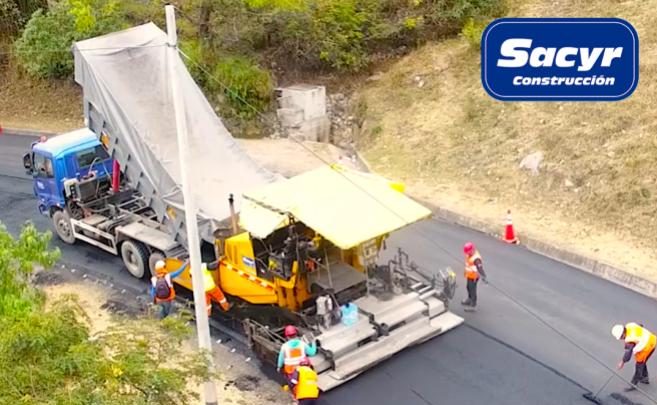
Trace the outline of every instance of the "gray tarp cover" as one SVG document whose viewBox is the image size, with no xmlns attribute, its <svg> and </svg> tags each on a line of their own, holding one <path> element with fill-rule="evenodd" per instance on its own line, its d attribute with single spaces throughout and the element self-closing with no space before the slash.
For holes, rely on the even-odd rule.
<svg viewBox="0 0 657 405">
<path fill-rule="evenodd" d="M 175 120 L 166 55 L 167 35 L 152 22 L 123 31 L 79 42 L 74 45 L 75 65 L 75 79 L 83 88 L 85 98 L 101 112 L 112 131 L 116 131 L 123 145 L 143 169 L 145 174 L 167 203 L 181 209 L 183 202 Z M 192 180 L 192 187 L 201 216 L 199 224 L 201 235 L 208 239 L 216 226 L 230 216 L 228 201 L 229 194 L 234 194 L 237 211 L 240 207 L 242 193 L 275 180 L 273 174 L 258 166 L 240 147 L 227 130 L 189 73 L 180 56 L 176 55 L 175 68 L 185 109 L 190 148 L 192 157 L 188 163 Z"/>
</svg>

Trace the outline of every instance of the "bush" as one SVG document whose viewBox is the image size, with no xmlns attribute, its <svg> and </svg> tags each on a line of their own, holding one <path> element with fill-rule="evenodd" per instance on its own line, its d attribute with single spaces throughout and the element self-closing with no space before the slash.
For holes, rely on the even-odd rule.
<svg viewBox="0 0 657 405">
<path fill-rule="evenodd" d="M 19 64 L 31 75 L 38 78 L 62 78 L 70 75 L 73 71 L 73 58 L 70 48 L 73 42 L 118 30 L 124 28 L 124 22 L 117 2 L 110 0 L 66 0 L 54 4 L 46 13 L 42 8 L 36 11 L 29 20 L 21 36 L 15 43 Z"/>
<path fill-rule="evenodd" d="M 297 68 L 328 68 L 338 70 L 358 70 L 367 65 L 375 54 L 393 52 L 396 47 L 414 45 L 430 38 L 434 39 L 447 35 L 457 34 L 469 18 L 479 19 L 503 12 L 503 0 L 412 0 L 308 0 L 306 7 L 293 7 L 281 8 L 276 6 L 277 0 L 252 0 L 247 2 L 247 6 L 257 4 L 253 10 L 244 10 L 241 15 L 242 38 L 250 37 L 254 31 L 264 31 L 259 35 L 267 39 L 263 43 L 284 62 L 294 61 Z M 259 20 L 262 24 L 250 24 L 254 19 Z"/>
<path fill-rule="evenodd" d="M 22 24 L 22 17 L 19 9 L 15 2 L 8 0 L 0 0 L 0 34 L 3 37 L 15 34 L 20 28 Z"/>
<path fill-rule="evenodd" d="M 188 40 L 181 40 L 179 44 L 180 51 L 185 55 L 182 58 L 187 68 L 197 84 L 202 87 L 207 88 L 211 86 L 210 81 L 211 78 L 207 76 L 205 66 L 214 66 L 216 63 L 217 57 L 202 41 L 195 39 Z"/>
<path fill-rule="evenodd" d="M 367 45 L 367 37 L 371 32 L 371 28 L 378 22 L 378 0 L 347 0 L 339 1 L 326 0 L 320 1 L 314 16 L 313 36 L 319 45 L 319 59 L 328 65 L 339 70 L 357 70 L 366 65 L 368 61 Z"/>
<path fill-rule="evenodd" d="M 33 13 L 39 9 L 48 9 L 48 0 L 23 0 L 19 1 L 13 0 L 0 0 L 0 34 L 6 37 L 12 37 L 20 31 Z M 0 42 L 3 42 L 1 36 L 0 38 Z"/>
<path fill-rule="evenodd" d="M 213 71 L 213 80 L 209 80 L 208 86 L 211 91 L 222 94 L 238 115 L 245 118 L 251 118 L 266 109 L 270 102 L 273 85 L 272 79 L 268 71 L 262 69 L 250 60 L 240 57 L 225 58 L 216 65 Z"/>
<path fill-rule="evenodd" d="M 198 395 L 190 391 L 191 384 L 211 376 L 205 357 L 198 353 L 186 353 L 181 348 L 182 340 L 192 334 L 184 322 L 188 320 L 170 317 L 160 322 L 152 319 L 122 320 L 97 335 L 91 336 L 86 320 L 88 316 L 74 297 L 67 297 L 46 308 L 37 289 L 29 283 L 34 262 L 46 267 L 53 265 L 59 256 L 59 251 L 48 251 L 50 234 L 41 234 L 31 225 L 26 226 L 18 239 L 14 239 L 0 223 L 0 375 L 3 379 L 0 389 L 0 404 L 136 404 L 191 403 L 198 400 Z"/>
<path fill-rule="evenodd" d="M 68 76 L 73 71 L 73 60 L 69 49 L 72 42 L 76 40 L 75 25 L 74 18 L 61 7 L 57 7 L 47 13 L 39 9 L 28 22 L 22 36 L 15 42 L 19 64 L 31 75 L 38 78 L 58 78 Z"/>
<path fill-rule="evenodd" d="M 468 42 L 470 46 L 476 49 L 480 49 L 482 36 L 483 31 L 488 24 L 482 22 L 478 22 L 471 18 L 467 20 L 462 29 L 461 34 Z"/>
</svg>

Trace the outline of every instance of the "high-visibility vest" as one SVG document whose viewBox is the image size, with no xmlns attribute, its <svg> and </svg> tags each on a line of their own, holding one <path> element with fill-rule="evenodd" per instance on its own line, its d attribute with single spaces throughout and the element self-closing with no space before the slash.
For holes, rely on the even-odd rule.
<svg viewBox="0 0 657 405">
<path fill-rule="evenodd" d="M 293 373 L 296 368 L 305 357 L 306 359 L 306 347 L 304 342 L 300 342 L 296 347 L 291 347 L 290 342 L 286 342 L 283 347 L 284 357 L 284 370 L 287 375 Z"/>
<path fill-rule="evenodd" d="M 214 289 L 216 286 L 212 273 L 204 266 L 203 271 L 204 288 L 206 292 Z"/>
<path fill-rule="evenodd" d="M 170 289 L 170 293 L 168 298 L 163 299 L 155 297 L 155 301 L 158 302 L 167 301 L 171 301 L 176 298 L 175 297 L 175 290 L 171 279 L 169 274 L 165 274 L 164 277 L 165 280 Z M 153 288 L 155 288 L 158 280 L 158 276 L 152 276 L 151 281 Z"/>
<path fill-rule="evenodd" d="M 647 329 L 635 323 L 632 322 L 625 325 L 626 336 L 625 339 L 625 343 L 631 343 L 635 344 L 633 351 L 637 362 L 644 362 L 647 360 L 647 356 L 654 350 L 657 343 L 657 337 Z"/>
<path fill-rule="evenodd" d="M 477 250 L 470 256 L 466 257 L 465 262 L 465 278 L 471 280 L 479 280 L 479 275 L 477 267 L 475 263 L 476 260 L 479 259 L 481 260 L 481 256 L 479 254 Z"/>
<path fill-rule="evenodd" d="M 319 389 L 317 383 L 318 378 L 316 372 L 311 368 L 307 366 L 300 366 L 297 368 L 298 376 L 298 382 L 295 388 L 295 399 L 299 400 L 304 399 L 316 399 L 319 395 Z"/>
</svg>

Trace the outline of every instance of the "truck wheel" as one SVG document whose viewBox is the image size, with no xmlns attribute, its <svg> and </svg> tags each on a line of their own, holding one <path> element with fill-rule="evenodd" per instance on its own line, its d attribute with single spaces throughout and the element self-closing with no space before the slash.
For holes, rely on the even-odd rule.
<svg viewBox="0 0 657 405">
<path fill-rule="evenodd" d="M 165 255 L 158 251 L 152 252 L 148 260 L 149 268 L 151 276 L 155 276 L 155 265 L 158 260 L 163 260 L 165 259 Z"/>
<path fill-rule="evenodd" d="M 74 244 L 76 240 L 75 236 L 74 236 L 70 217 L 66 211 L 59 210 L 53 213 L 52 219 L 54 227 L 58 237 L 64 242 L 68 244 Z"/>
<path fill-rule="evenodd" d="M 146 247 L 139 242 L 127 240 L 121 244 L 121 255 L 124 263 L 129 273 L 133 276 L 139 279 L 143 278 L 147 274 L 149 253 Z"/>
</svg>

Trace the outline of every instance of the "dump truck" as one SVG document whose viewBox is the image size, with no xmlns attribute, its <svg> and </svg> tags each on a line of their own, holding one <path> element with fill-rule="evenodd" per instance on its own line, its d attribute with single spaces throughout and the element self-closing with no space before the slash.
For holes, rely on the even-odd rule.
<svg viewBox="0 0 657 405">
<path fill-rule="evenodd" d="M 448 310 L 457 283 L 451 269 L 421 269 L 401 250 L 384 262 L 380 256 L 391 233 L 429 217 L 432 212 L 404 194 L 404 186 L 373 174 L 329 164 L 287 179 L 263 169 L 239 148 L 179 58 L 173 69 L 178 77 L 186 107 L 192 159 L 188 163 L 198 207 L 198 219 L 203 261 L 219 263 L 214 279 L 233 305 L 225 316 L 238 322 L 252 349 L 263 361 L 274 364 L 283 340 L 283 327 L 294 324 L 306 339 L 318 342 L 318 354 L 311 359 L 318 373 L 320 389 L 329 391 L 405 348 L 421 343 L 460 325 L 464 320 Z M 82 86 L 86 127 L 33 145 L 23 158 L 24 166 L 33 177 L 39 212 L 51 218 L 56 235 L 66 243 L 86 242 L 122 258 L 126 268 L 135 278 L 150 278 L 156 261 L 164 259 L 169 269 L 180 265 L 188 256 L 175 125 L 165 60 L 166 34 L 152 23 L 74 44 L 76 81 Z M 187 269 L 175 282 L 191 291 L 191 275 Z M 357 308 L 356 316 L 347 323 L 340 308 Z"/>
</svg>

